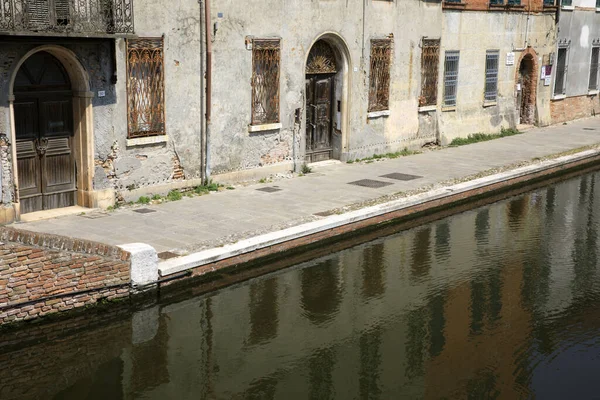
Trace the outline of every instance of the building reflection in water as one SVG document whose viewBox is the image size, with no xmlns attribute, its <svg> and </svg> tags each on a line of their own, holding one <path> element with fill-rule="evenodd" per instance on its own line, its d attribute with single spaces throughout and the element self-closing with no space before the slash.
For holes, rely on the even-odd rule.
<svg viewBox="0 0 600 400">
<path fill-rule="evenodd" d="M 600 277 L 598 273 L 598 226 L 600 222 L 596 185 L 599 175 L 594 173 L 369 243 L 208 295 L 158 307 L 155 327 L 144 341 L 134 340 L 139 334 L 133 318 L 87 329 L 83 325 L 74 333 L 62 337 L 55 332 L 48 333 L 49 340 L 34 340 L 15 347 L 13 340 L 0 341 L 0 395 L 1 399 L 68 398 L 159 399 L 163 398 L 246 399 L 299 398 L 529 398 L 545 392 L 562 381 L 576 392 L 591 387 L 583 375 L 564 367 L 578 360 L 577 349 L 600 353 L 597 335 L 600 325 L 597 301 L 600 296 Z M 562 374 L 560 380 L 543 379 L 558 368 Z M 25 391 L 22 379 L 39 383 Z"/>
</svg>

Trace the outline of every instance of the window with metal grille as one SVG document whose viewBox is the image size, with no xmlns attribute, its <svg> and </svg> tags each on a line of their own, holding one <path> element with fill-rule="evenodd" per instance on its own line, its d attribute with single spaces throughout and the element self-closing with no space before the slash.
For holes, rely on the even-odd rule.
<svg viewBox="0 0 600 400">
<path fill-rule="evenodd" d="M 554 95 L 560 95 L 565 94 L 566 90 L 565 82 L 567 67 L 567 48 L 559 48 L 557 54 L 556 73 L 555 80 Z"/>
<path fill-rule="evenodd" d="M 494 102 L 497 100 L 498 82 L 499 51 L 495 50 L 493 51 L 487 51 L 486 56 L 486 64 L 485 79 L 486 77 L 485 85 L 484 100 L 487 102 Z"/>
<path fill-rule="evenodd" d="M 572 6 L 572 0 L 562 0 L 561 2 L 562 6 Z"/>
<path fill-rule="evenodd" d="M 389 109 L 390 73 L 391 63 L 392 39 L 378 39 L 371 41 L 370 74 L 369 87 L 369 112 L 381 111 Z"/>
<path fill-rule="evenodd" d="M 421 96 L 419 99 L 419 106 L 429 106 L 437 104 L 437 87 L 438 77 L 439 61 L 440 39 L 423 39 L 422 44 L 421 75 Z"/>
<path fill-rule="evenodd" d="M 457 94 L 458 75 L 459 65 L 459 51 L 445 51 L 444 89 L 444 106 L 456 106 Z"/>
<path fill-rule="evenodd" d="M 163 38 L 158 38 L 127 39 L 127 85 L 128 107 L 128 137 L 132 138 L 165 135 L 164 83 L 163 50 Z"/>
<path fill-rule="evenodd" d="M 596 0 L 596 8 L 600 8 L 600 0 Z"/>
<path fill-rule="evenodd" d="M 490 0 L 489 3 L 491 5 L 502 5 L 504 4 L 504 0 Z"/>
<path fill-rule="evenodd" d="M 280 56 L 281 52 L 279 39 L 267 39 L 263 40 L 253 40 L 253 52 L 252 95 L 252 125 L 259 125 L 280 122 L 279 110 L 280 108 Z"/>
<path fill-rule="evenodd" d="M 555 4 L 555 0 L 543 0 L 543 5 L 546 6 L 554 6 Z"/>
<path fill-rule="evenodd" d="M 600 47 L 593 47 L 592 50 L 590 67 L 589 90 L 598 90 L 598 71 L 599 55 Z"/>
<path fill-rule="evenodd" d="M 510 6 L 517 6 L 521 5 L 521 0 L 507 0 L 507 4 Z"/>
</svg>

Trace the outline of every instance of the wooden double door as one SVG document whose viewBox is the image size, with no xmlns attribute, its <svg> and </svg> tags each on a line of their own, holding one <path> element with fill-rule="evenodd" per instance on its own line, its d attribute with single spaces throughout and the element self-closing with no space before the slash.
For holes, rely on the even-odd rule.
<svg viewBox="0 0 600 400">
<path fill-rule="evenodd" d="M 307 106 L 306 117 L 306 162 L 316 162 L 331 159 L 333 150 L 332 144 L 333 118 L 334 113 L 333 106 L 334 82 L 335 74 L 317 74 L 306 76 L 306 100 Z"/>
<path fill-rule="evenodd" d="M 67 75 L 57 59 L 46 53 L 34 55 L 21 67 L 15 85 L 15 97 L 14 108 L 16 135 L 17 167 L 19 182 L 19 194 L 21 213 L 26 213 L 76 205 L 76 171 L 73 150 L 73 107 L 71 87 Z"/>
</svg>

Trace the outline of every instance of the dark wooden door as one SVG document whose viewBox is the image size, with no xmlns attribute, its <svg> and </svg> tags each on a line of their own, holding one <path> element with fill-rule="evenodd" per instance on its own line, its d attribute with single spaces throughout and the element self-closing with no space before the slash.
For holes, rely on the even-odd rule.
<svg viewBox="0 0 600 400">
<path fill-rule="evenodd" d="M 312 162 L 326 160 L 332 158 L 332 149 L 333 109 L 334 75 L 329 74 L 325 75 L 308 75 L 306 81 L 307 111 L 306 136 L 306 162 Z"/>
<path fill-rule="evenodd" d="M 76 175 L 74 158 L 72 149 L 73 143 L 73 114 L 72 95 L 68 78 L 58 61 L 47 53 L 33 56 L 35 65 L 24 64 L 18 74 L 14 107 L 16 135 L 17 165 L 19 180 L 19 195 L 22 213 L 72 206 L 76 203 Z"/>
</svg>

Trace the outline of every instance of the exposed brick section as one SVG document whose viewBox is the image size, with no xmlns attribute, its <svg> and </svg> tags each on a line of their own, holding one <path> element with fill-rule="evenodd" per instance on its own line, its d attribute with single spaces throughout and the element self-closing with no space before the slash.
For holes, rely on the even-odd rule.
<svg viewBox="0 0 600 400">
<path fill-rule="evenodd" d="M 111 300 L 129 296 L 130 266 L 130 255 L 117 247 L 86 241 L 46 234 L 40 234 L 7 228 L 0 228 L 0 324 L 28 320 L 93 304 L 102 299 Z"/>
<path fill-rule="evenodd" d="M 600 112 L 600 96 L 593 96 L 583 95 L 585 96 L 568 97 L 564 99 L 551 102 L 550 106 L 552 123 L 560 123 L 595 115 Z"/>
</svg>

